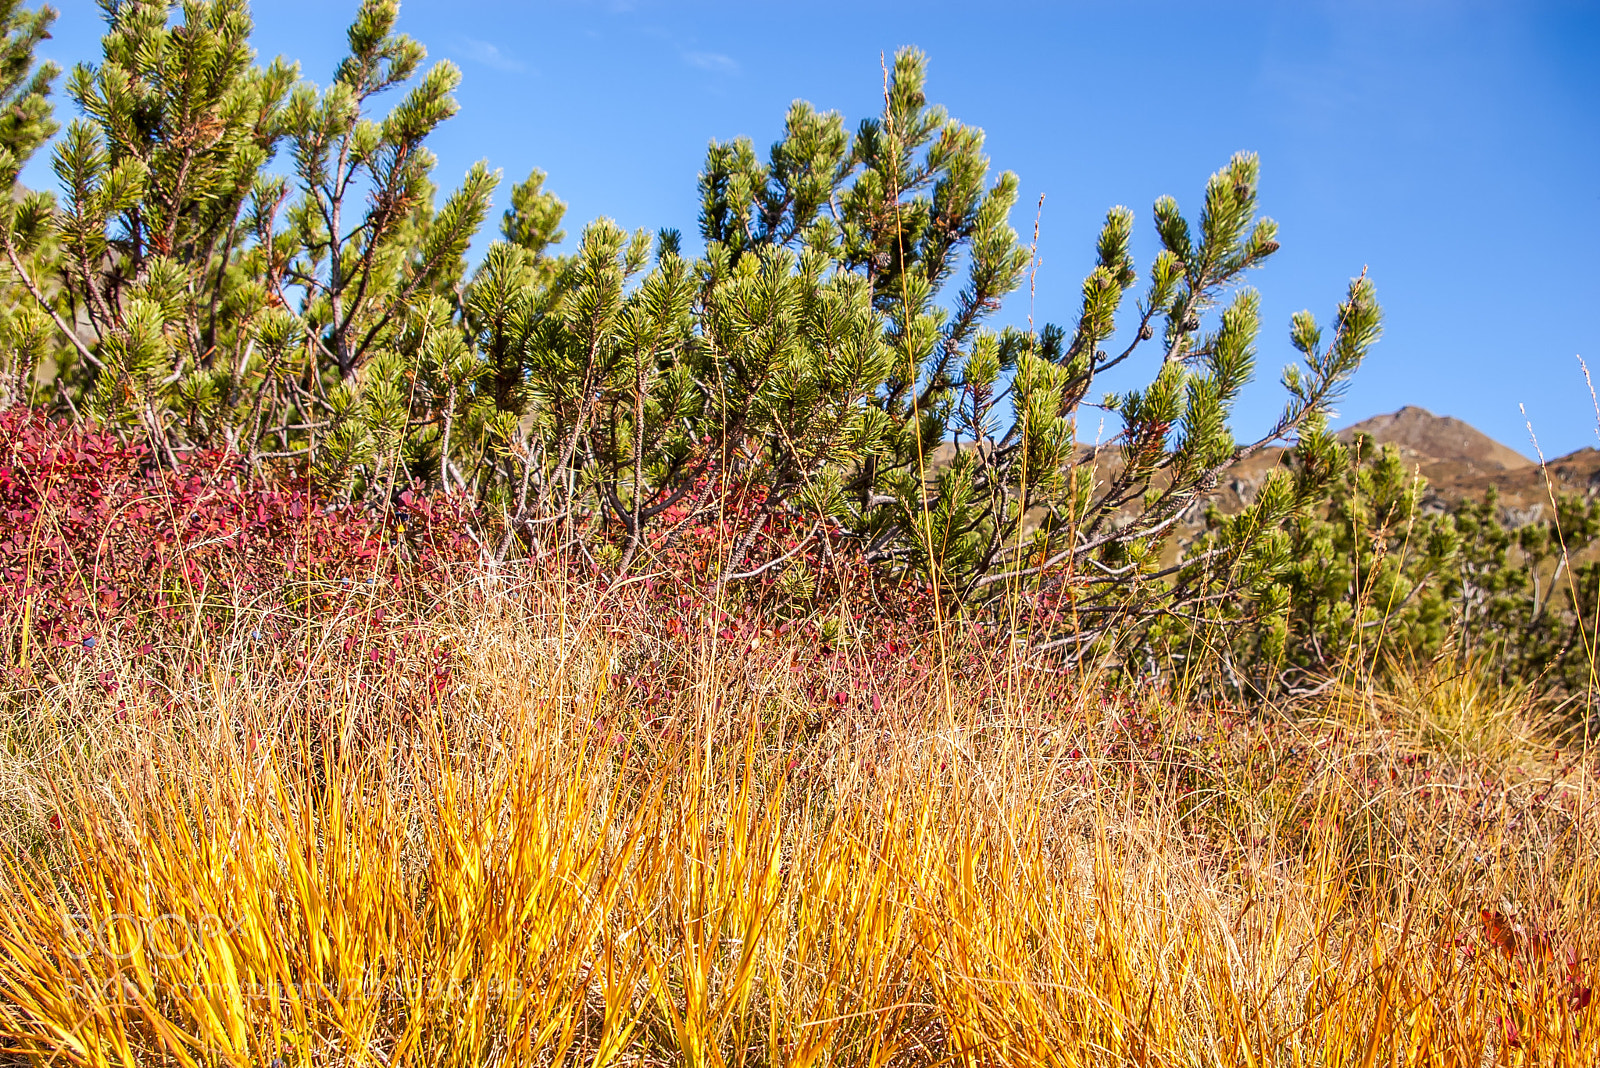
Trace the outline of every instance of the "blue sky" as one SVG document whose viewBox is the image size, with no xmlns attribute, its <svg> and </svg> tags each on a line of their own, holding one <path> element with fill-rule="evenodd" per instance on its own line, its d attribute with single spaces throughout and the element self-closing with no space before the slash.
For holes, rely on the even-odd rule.
<svg viewBox="0 0 1600 1068">
<path fill-rule="evenodd" d="M 568 202 L 568 241 L 587 219 L 606 214 L 628 227 L 696 229 L 696 178 L 708 140 L 750 135 L 764 153 L 793 98 L 843 112 L 849 128 L 881 106 L 880 54 L 913 43 L 931 55 L 929 95 L 962 121 L 984 127 L 994 167 L 1019 173 L 1023 197 L 1012 223 L 1026 236 L 1043 193 L 1035 319 L 1070 323 L 1104 210 L 1123 203 L 1138 212 L 1140 267 L 1153 252 L 1149 207 L 1164 192 L 1195 213 L 1206 177 L 1240 148 L 1262 155 L 1262 209 L 1280 222 L 1282 251 L 1254 278 L 1266 311 L 1257 376 L 1235 418 L 1241 436 L 1266 427 L 1281 405 L 1277 371 L 1289 358 L 1288 315 L 1307 306 L 1326 322 L 1349 279 L 1367 267 L 1386 311 L 1386 332 L 1340 409 L 1341 425 L 1411 403 L 1461 418 L 1531 456 L 1522 403 L 1548 457 L 1599 443 L 1595 409 L 1574 355 L 1600 360 L 1600 3 L 1477 3 L 1418 0 L 1270 3 L 877 3 L 549 2 L 406 0 L 400 27 L 463 69 L 462 113 L 436 137 L 440 185 L 450 186 L 479 157 L 506 172 L 497 208 L 532 166 L 549 171 L 548 187 Z M 258 52 L 300 60 L 304 76 L 325 85 L 339 57 L 355 0 L 272 0 L 255 4 Z M 100 26 L 93 0 L 56 0 L 63 14 L 43 52 L 64 65 L 95 57 Z M 1026 291 L 1005 309 L 1009 321 L 1027 320 Z M 49 185 L 47 163 L 37 160 L 24 180 Z M 1147 366 L 1106 385 L 1126 389 Z"/>
</svg>

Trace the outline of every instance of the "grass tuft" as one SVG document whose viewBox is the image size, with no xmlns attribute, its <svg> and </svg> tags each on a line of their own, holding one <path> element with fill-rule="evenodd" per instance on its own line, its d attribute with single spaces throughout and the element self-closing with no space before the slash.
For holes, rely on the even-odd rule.
<svg viewBox="0 0 1600 1068">
<path fill-rule="evenodd" d="M 642 703 L 633 687 L 642 640 L 599 595 L 532 582 L 439 604 L 432 642 L 403 643 L 386 675 L 353 681 L 336 658 L 286 663 L 242 631 L 192 655 L 177 647 L 13 682 L 0 833 L 0 1060 L 73 1065 L 641 1064 L 752 1065 L 1585 1065 L 1600 1062 L 1600 1035 L 1588 1004 L 1595 947 L 1592 759 L 1565 751 L 1521 691 L 1495 688 L 1474 665 L 1439 665 L 1389 688 L 1252 714 L 981 659 L 970 671 L 910 673 L 870 701 L 834 699 L 875 667 L 867 647 L 820 659 L 801 631 L 730 650 L 717 623 L 686 631 L 673 651 L 675 687 Z M 449 690 L 402 684 L 435 671 L 439 645 L 455 650 Z"/>
</svg>

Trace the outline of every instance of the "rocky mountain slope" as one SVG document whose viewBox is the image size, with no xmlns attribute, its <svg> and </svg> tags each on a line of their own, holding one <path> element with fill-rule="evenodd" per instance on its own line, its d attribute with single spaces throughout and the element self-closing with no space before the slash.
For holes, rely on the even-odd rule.
<svg viewBox="0 0 1600 1068">
<path fill-rule="evenodd" d="M 1423 507 L 1433 512 L 1448 511 L 1467 500 L 1480 499 L 1492 484 L 1498 489 L 1503 517 L 1514 525 L 1539 520 L 1550 511 L 1550 479 L 1556 492 L 1590 497 L 1600 494 L 1600 449 L 1586 448 L 1549 461 L 1543 466 L 1454 417 L 1437 415 L 1415 406 L 1406 406 L 1393 413 L 1377 416 L 1338 431 L 1338 436 L 1347 442 L 1360 432 L 1370 435 L 1379 445 L 1395 444 L 1404 462 L 1428 482 Z M 1268 471 L 1285 462 L 1286 448 L 1266 448 L 1224 472 L 1209 500 L 1227 514 L 1253 499 Z M 1115 448 L 1102 450 L 1096 467 L 1101 481 L 1113 477 L 1121 465 Z M 1205 507 L 1192 510 L 1180 528 L 1180 541 L 1199 533 L 1205 526 Z M 940 446 L 930 458 L 935 466 L 948 462 L 954 448 L 948 443 Z M 1030 518 L 1030 528 L 1042 515 Z"/>
<path fill-rule="evenodd" d="M 1396 412 L 1371 418 L 1341 431 L 1339 437 L 1348 441 L 1358 433 L 1366 433 L 1380 444 L 1395 444 L 1405 458 L 1420 465 L 1429 481 L 1451 482 L 1481 474 L 1494 475 L 1531 468 L 1535 464 L 1520 453 L 1491 439 L 1463 421 L 1447 416 L 1436 416 L 1420 407 L 1406 406 Z"/>
<path fill-rule="evenodd" d="M 1427 480 L 1426 506 L 1434 510 L 1448 510 L 1466 500 L 1481 498 L 1491 485 L 1497 488 L 1507 518 L 1514 524 L 1533 520 L 1548 512 L 1550 491 L 1545 479 L 1547 471 L 1557 493 L 1570 492 L 1590 497 L 1600 492 L 1600 449 L 1585 448 L 1541 465 L 1456 418 L 1436 415 L 1416 406 L 1406 406 L 1395 412 L 1374 417 L 1341 430 L 1338 435 L 1348 442 L 1358 433 L 1368 433 L 1378 444 L 1395 444 L 1406 464 Z M 1225 510 L 1251 498 L 1268 469 L 1282 462 L 1285 449 L 1269 449 L 1230 470 L 1214 499 Z"/>
</svg>

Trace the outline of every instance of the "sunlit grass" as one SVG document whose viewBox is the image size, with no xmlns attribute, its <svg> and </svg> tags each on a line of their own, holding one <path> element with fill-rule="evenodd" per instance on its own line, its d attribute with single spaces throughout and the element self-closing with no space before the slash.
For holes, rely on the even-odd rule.
<svg viewBox="0 0 1600 1068">
<path fill-rule="evenodd" d="M 120 709 L 77 676 L 21 685 L 11 694 L 6 873 L 0 881 L 0 1026 L 18 1063 L 260 1065 L 642 1063 L 733 1064 L 1369 1065 L 1594 1064 L 1600 1049 L 1586 993 L 1599 926 L 1592 918 L 1590 761 L 1552 753 L 1543 725 L 1465 703 L 1489 698 L 1460 681 L 1409 681 L 1358 708 L 1355 696 L 1256 714 L 1108 693 L 1087 678 L 1047 693 L 1044 677 L 1013 667 L 895 690 L 880 709 L 810 710 L 792 671 L 729 650 L 710 633 L 685 645 L 687 685 L 666 705 L 641 713 L 608 669 L 628 656 L 626 632 L 595 625 L 582 598 L 554 592 L 476 608 L 443 606 L 435 626 L 460 650 L 454 689 L 426 706 L 344 685 L 333 668 L 289 679 L 246 641 L 213 644 L 206 662 L 175 652 L 125 665 Z M 1500 913 L 1508 935 L 1487 941 L 1481 911 Z"/>
</svg>

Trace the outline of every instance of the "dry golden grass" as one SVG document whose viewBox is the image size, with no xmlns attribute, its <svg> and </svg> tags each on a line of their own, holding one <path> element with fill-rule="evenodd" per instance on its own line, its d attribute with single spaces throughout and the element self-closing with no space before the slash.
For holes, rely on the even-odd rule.
<svg viewBox="0 0 1600 1068">
<path fill-rule="evenodd" d="M 463 667 L 446 699 L 430 705 L 345 685 L 333 670 L 290 677 L 242 638 L 122 664 L 111 647 L 95 667 L 125 675 L 121 710 L 76 676 L 15 684 L 0 789 L 6 857 L 0 906 L 0 1063 L 111 1065 L 522 1065 L 526 1064 L 1354 1066 L 1600 1063 L 1600 1023 L 1586 1003 L 1595 948 L 1593 761 L 1556 741 L 1518 695 L 1436 681 L 1248 715 L 1148 694 L 1110 698 L 1088 678 L 1051 697 L 1038 675 L 1010 666 L 899 690 L 883 709 L 816 714 L 790 671 L 763 667 L 707 636 L 687 647 L 687 690 L 646 719 L 608 671 L 628 637 L 594 623 L 592 600 L 555 588 L 477 607 L 442 605 L 435 627 L 453 638 Z"/>
</svg>

